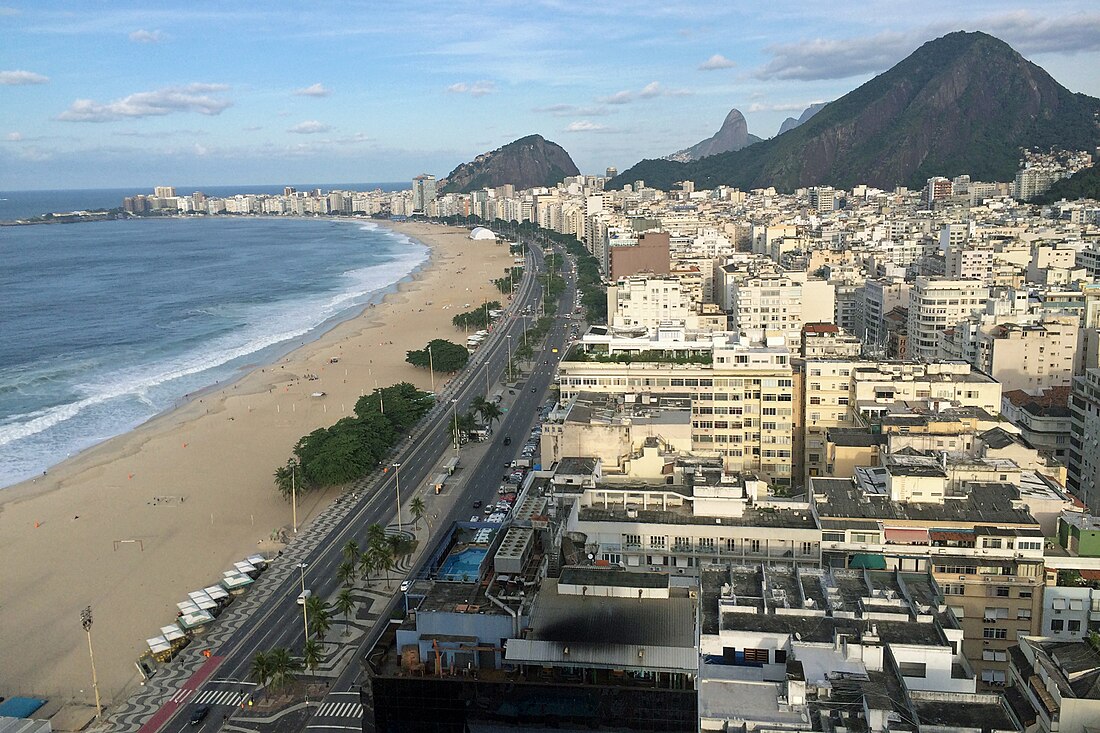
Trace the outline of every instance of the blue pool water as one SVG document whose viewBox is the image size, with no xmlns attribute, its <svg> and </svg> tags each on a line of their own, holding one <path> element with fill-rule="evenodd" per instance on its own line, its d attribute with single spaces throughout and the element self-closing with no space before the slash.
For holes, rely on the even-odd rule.
<svg viewBox="0 0 1100 733">
<path fill-rule="evenodd" d="M 488 548 L 467 548 L 448 557 L 444 562 L 437 577 L 440 580 L 456 582 L 475 581 L 478 577 L 479 568 L 488 551 Z"/>
</svg>

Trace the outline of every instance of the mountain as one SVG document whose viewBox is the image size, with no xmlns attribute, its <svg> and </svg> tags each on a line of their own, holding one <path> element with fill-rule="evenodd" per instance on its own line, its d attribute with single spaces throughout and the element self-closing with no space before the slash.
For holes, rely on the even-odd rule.
<svg viewBox="0 0 1100 733">
<path fill-rule="evenodd" d="M 777 134 L 780 135 L 803 124 L 819 111 L 825 107 L 826 103 L 815 103 L 806 108 L 798 119 L 791 117 L 786 118 L 781 125 Z"/>
<path fill-rule="evenodd" d="M 472 161 L 458 166 L 440 182 L 440 190 L 444 193 L 466 193 L 475 190 L 513 184 L 517 190 L 535 187 L 552 187 L 567 177 L 578 175 L 579 171 L 567 152 L 562 147 L 536 134 L 521 138 L 490 152 L 479 155 Z"/>
<path fill-rule="evenodd" d="M 739 150 L 760 141 L 760 138 L 748 132 L 747 123 L 742 113 L 736 109 L 732 109 L 725 118 L 719 130 L 712 136 L 688 148 L 679 151 L 667 157 L 666 159 L 681 162 L 688 162 L 702 158 L 726 152 Z"/>
<path fill-rule="evenodd" d="M 746 189 L 773 186 L 784 192 L 821 183 L 846 188 L 861 183 L 888 189 L 897 185 L 922 186 L 929 177 L 969 174 L 977 181 L 1008 181 L 1014 177 L 1022 147 L 1092 150 L 1100 139 L 1096 122 L 1100 100 L 1066 90 L 1038 66 L 1026 60 L 1005 43 L 981 32 L 956 32 L 926 43 L 897 65 L 823 108 L 805 123 L 784 134 L 743 149 L 688 163 L 645 159 L 608 183 L 609 190 L 640 179 L 654 187 L 668 189 L 677 181 L 693 180 L 699 189 L 724 184 Z"/>
</svg>

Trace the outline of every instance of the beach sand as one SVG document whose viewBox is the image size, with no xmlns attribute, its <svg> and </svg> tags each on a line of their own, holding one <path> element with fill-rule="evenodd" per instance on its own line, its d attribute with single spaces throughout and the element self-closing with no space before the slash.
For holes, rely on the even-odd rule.
<svg viewBox="0 0 1100 733">
<path fill-rule="evenodd" d="M 464 334 L 451 325 L 452 316 L 486 300 L 505 300 L 491 283 L 512 264 L 507 246 L 469 240 L 465 230 L 420 223 L 392 224 L 393 228 L 432 247 L 431 261 L 396 293 L 273 364 L 258 367 L 240 380 L 204 394 L 134 430 L 74 456 L 36 480 L 0 490 L 0 695 L 26 694 L 93 702 L 87 644 L 79 616 L 85 606 L 93 607 L 93 639 L 100 692 L 106 705 L 121 699 L 140 679 L 134 665 L 148 639 L 176 617 L 176 603 L 186 599 L 187 592 L 215 584 L 232 563 L 261 550 L 276 551 L 272 531 L 290 528 L 291 507 L 277 495 L 271 476 L 301 436 L 350 414 L 359 395 L 404 380 L 429 390 L 429 374 L 405 363 L 406 351 L 421 348 L 434 337 L 463 342 Z M 338 494 L 335 490 L 299 499 L 298 523 L 306 522 Z M 444 380 L 437 375 L 435 387 L 442 390 Z"/>
</svg>

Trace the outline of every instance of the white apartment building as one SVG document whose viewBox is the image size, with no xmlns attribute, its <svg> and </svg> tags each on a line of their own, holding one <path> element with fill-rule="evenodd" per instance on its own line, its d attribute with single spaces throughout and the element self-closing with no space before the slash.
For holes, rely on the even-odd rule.
<svg viewBox="0 0 1100 733">
<path fill-rule="evenodd" d="M 832 322 L 835 314 L 835 288 L 831 283 L 821 280 L 809 279 L 805 273 L 790 272 L 762 274 L 737 280 L 731 286 L 729 312 L 733 329 L 756 340 L 777 336 L 783 337 L 789 345 L 796 346 L 799 342 L 802 328 L 806 322 Z"/>
<path fill-rule="evenodd" d="M 943 359 L 963 359 L 1000 382 L 1004 391 L 1021 390 L 1036 395 L 1051 387 L 1069 386 L 1078 368 L 1079 320 L 1074 316 L 1048 315 L 1036 323 L 988 322 L 995 319 L 972 317 L 941 333 L 939 357 Z"/>
<path fill-rule="evenodd" d="M 655 329 L 662 323 L 686 323 L 695 313 L 689 295 L 682 287 L 679 279 L 671 277 L 653 277 L 638 276 L 621 279 L 607 287 L 608 321 L 615 328 L 640 328 Z"/>
<path fill-rule="evenodd" d="M 970 279 L 979 280 L 988 284 L 992 282 L 994 255 L 992 248 L 988 247 L 978 247 L 963 243 L 950 246 L 945 255 L 944 271 L 947 278 L 952 279 Z"/>
<path fill-rule="evenodd" d="M 885 315 L 898 306 L 908 307 L 910 285 L 900 278 L 882 278 L 878 279 L 868 279 L 861 291 L 861 302 L 857 312 L 857 321 L 855 333 L 869 345 L 876 346 L 884 346 L 887 340 L 887 332 L 884 319 Z"/>
<path fill-rule="evenodd" d="M 908 320 L 908 356 L 919 361 L 932 361 L 938 358 L 937 334 L 967 318 L 975 311 L 983 307 L 989 295 L 989 288 L 977 280 L 959 280 L 937 279 L 922 276 L 916 279 L 910 293 Z"/>
</svg>

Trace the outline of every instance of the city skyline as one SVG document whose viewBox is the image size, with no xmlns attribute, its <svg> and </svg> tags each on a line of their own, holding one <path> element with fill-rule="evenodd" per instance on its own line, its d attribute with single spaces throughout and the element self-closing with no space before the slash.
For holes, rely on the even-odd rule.
<svg viewBox="0 0 1100 733">
<path fill-rule="evenodd" d="M 711 135 L 733 106 L 745 113 L 752 134 L 773 137 L 782 121 L 813 103 L 833 100 L 898 62 L 923 43 L 953 30 L 981 30 L 1004 40 L 1071 90 L 1100 97 L 1100 14 L 1087 2 L 1068 0 L 1052 3 L 972 3 L 961 11 L 944 2 L 925 3 L 919 16 L 899 3 L 887 3 L 870 18 L 861 5 L 847 4 L 817 10 L 786 1 L 762 8 L 727 8 L 693 3 L 670 10 L 658 3 L 583 6 L 551 1 L 520 6 L 498 3 L 403 8 L 323 4 L 301 9 L 252 10 L 203 4 L 167 11 L 124 2 L 88 14 L 70 3 L 6 3 L 0 10 L 0 29 L 8 41 L 0 52 L 0 189 L 143 187 L 158 182 L 239 185 L 310 181 L 357 182 L 407 180 L 421 172 L 443 177 L 457 164 L 527 134 L 538 133 L 564 146 L 584 173 L 601 173 L 608 165 L 624 170 L 643 158 L 666 155 Z"/>
</svg>

